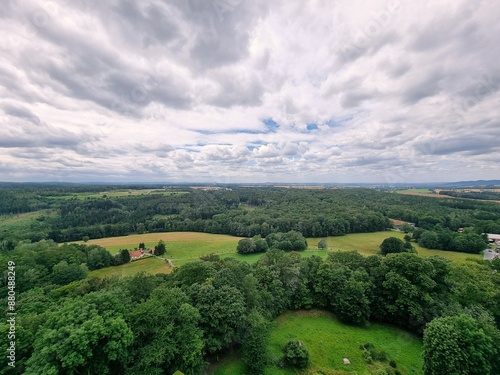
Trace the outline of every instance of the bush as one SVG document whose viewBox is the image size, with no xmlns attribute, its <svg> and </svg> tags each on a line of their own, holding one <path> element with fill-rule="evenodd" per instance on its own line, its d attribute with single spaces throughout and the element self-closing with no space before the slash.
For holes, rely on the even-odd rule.
<svg viewBox="0 0 500 375">
<path fill-rule="evenodd" d="M 308 350 L 304 347 L 300 341 L 295 340 L 291 340 L 285 345 L 283 350 L 284 352 L 283 361 L 285 366 L 300 368 L 306 368 L 309 363 L 309 354 Z"/>
<path fill-rule="evenodd" d="M 321 239 L 318 243 L 318 245 L 317 245 L 319 249 L 327 249 L 328 246 L 326 241 L 325 239 Z"/>
</svg>

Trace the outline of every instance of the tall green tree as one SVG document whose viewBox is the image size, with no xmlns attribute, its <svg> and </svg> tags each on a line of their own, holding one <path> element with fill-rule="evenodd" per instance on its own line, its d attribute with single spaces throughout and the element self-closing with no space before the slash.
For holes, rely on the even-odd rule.
<svg viewBox="0 0 500 375">
<path fill-rule="evenodd" d="M 240 338 L 239 335 L 243 324 L 242 317 L 245 311 L 245 306 L 244 297 L 238 289 L 232 286 L 226 285 L 216 288 L 209 283 L 204 284 L 195 284 L 191 286 L 189 293 L 194 306 L 198 309 L 201 315 L 200 326 L 203 330 L 206 350 L 210 353 L 214 353 L 228 346 Z"/>
<path fill-rule="evenodd" d="M 99 292 L 101 293 L 91 293 L 83 297 L 69 300 L 60 308 L 53 311 L 45 323 L 37 333 L 34 343 L 34 351 L 27 363 L 25 374 L 30 375 L 75 374 L 82 373 L 107 375 L 123 373 L 123 364 L 127 353 L 126 350 L 132 342 L 133 336 L 131 331 L 124 318 L 125 309 L 118 297 L 110 293 Z"/>
<path fill-rule="evenodd" d="M 131 314 L 131 325 L 135 338 L 126 375 L 150 374 L 154 375 L 171 374 L 178 369 L 187 375 L 196 375 L 200 373 L 204 365 L 202 332 L 198 325 L 200 318 L 198 310 L 192 306 L 186 294 L 180 288 L 169 288 L 165 286 L 160 286 L 154 290 L 150 298 L 137 306 Z"/>
<path fill-rule="evenodd" d="M 253 375 L 263 375 L 268 359 L 268 354 L 267 347 L 269 339 L 270 327 L 269 323 L 257 310 L 253 310 L 246 319 L 246 328 L 242 343 L 243 360 L 247 366 L 248 374 Z"/>
<path fill-rule="evenodd" d="M 425 328 L 423 345 L 424 353 L 424 375 L 447 375 L 451 374 L 462 375 L 496 375 L 500 369 L 498 342 L 500 334 L 492 322 L 466 314 L 462 314 L 455 316 L 449 316 L 435 319 Z"/>
</svg>

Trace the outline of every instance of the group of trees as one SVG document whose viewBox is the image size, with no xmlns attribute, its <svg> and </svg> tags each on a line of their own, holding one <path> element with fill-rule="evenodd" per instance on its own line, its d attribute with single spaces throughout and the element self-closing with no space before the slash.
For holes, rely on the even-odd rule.
<svg viewBox="0 0 500 375">
<path fill-rule="evenodd" d="M 390 253 L 400 253 L 405 252 L 416 253 L 415 248 L 411 244 L 408 236 L 405 241 L 395 237 L 388 237 L 382 242 L 380 246 L 380 250 L 382 255 L 386 255 Z"/>
<path fill-rule="evenodd" d="M 420 246 L 428 248 L 470 253 L 477 254 L 486 248 L 488 243 L 486 235 L 474 233 L 472 230 L 467 230 L 462 233 L 453 232 L 448 229 L 438 228 L 434 230 L 427 230 L 420 228 L 412 229 L 412 237 Z"/>
<path fill-rule="evenodd" d="M 268 235 L 264 239 L 259 235 L 255 236 L 252 238 L 246 238 L 239 241 L 236 251 L 240 254 L 246 254 L 264 252 L 271 248 L 274 249 L 278 249 L 286 251 L 299 251 L 307 249 L 307 242 L 303 235 L 296 231 L 290 231 L 286 233 L 277 232 L 279 233 L 272 233 Z"/>
<path fill-rule="evenodd" d="M 371 321 L 389 322 L 424 335 L 426 374 L 441 375 L 434 367 L 446 348 L 454 348 L 464 327 L 468 327 L 471 336 L 468 345 L 478 352 L 477 357 L 467 356 L 463 350 L 457 352 L 457 358 L 485 370 L 480 374 L 494 374 L 498 366 L 498 350 L 494 344 L 500 319 L 500 276 L 485 265 L 461 266 L 438 257 L 422 258 L 409 252 L 365 257 L 356 252 L 333 252 L 325 260 L 317 256 L 303 258 L 299 253 L 270 249 L 253 265 L 230 258 L 222 259 L 213 255 L 202 261 L 187 264 L 175 270 L 174 274 L 151 276 L 140 274 L 130 278 L 114 279 L 85 278 L 57 284 L 54 272 L 60 276 L 64 264 L 81 266 L 95 249 L 85 245 L 66 245 L 54 249 L 52 243 L 44 241 L 36 244 L 22 244 L 2 258 L 16 259 L 19 284 L 17 333 L 19 337 L 18 364 L 11 374 L 88 373 L 115 374 L 170 374 L 179 369 L 186 375 L 200 374 L 208 358 L 240 346 L 249 374 L 261 374 L 270 359 L 267 353 L 270 320 L 287 310 L 316 307 L 330 310 L 342 321 L 351 324 L 364 325 Z M 286 352 L 300 359 L 304 353 L 291 343 Z M 462 316 L 472 316 L 477 325 L 468 325 L 470 320 Z M 435 344 L 446 338 L 446 347 Z M 481 328 L 481 337 L 474 334 L 477 327 Z M 9 328 L 1 323 L 0 334 Z M 2 295 L 7 296 L 4 281 Z"/>
</svg>

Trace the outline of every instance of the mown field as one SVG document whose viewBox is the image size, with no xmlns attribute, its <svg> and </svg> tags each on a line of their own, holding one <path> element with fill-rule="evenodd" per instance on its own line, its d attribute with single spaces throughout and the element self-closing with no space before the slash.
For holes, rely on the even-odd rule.
<svg viewBox="0 0 500 375">
<path fill-rule="evenodd" d="M 404 189 L 395 191 L 398 193 L 407 194 L 415 193 L 426 194 L 433 194 L 435 193 L 431 190 L 427 188 L 415 188 L 411 189 Z"/>
<path fill-rule="evenodd" d="M 381 232 L 348 234 L 344 236 L 334 237 L 329 237 L 325 238 L 327 242 L 329 250 L 338 251 L 351 251 L 355 250 L 364 255 L 372 255 L 378 253 L 380 244 L 382 243 L 385 238 L 391 237 L 404 238 L 405 233 L 397 231 L 383 231 Z M 411 242 L 417 251 L 418 255 L 426 257 L 430 256 L 437 255 L 450 260 L 459 261 L 465 261 L 468 259 L 482 259 L 482 255 L 476 254 L 471 254 L 439 250 L 432 250 L 421 247 L 416 242 Z M 318 238 L 307 238 L 309 248 L 317 248 L 317 245 L 320 239 Z"/>
<path fill-rule="evenodd" d="M 389 358 L 396 361 L 397 367 L 401 374 L 412 375 L 422 374 L 422 342 L 417 336 L 389 325 L 372 323 L 367 327 L 358 327 L 345 325 L 339 322 L 331 313 L 319 310 L 303 310 L 287 312 L 280 316 L 273 322 L 268 350 L 272 362 L 276 362 L 282 355 L 282 348 L 290 339 L 300 340 L 310 353 L 310 367 L 304 370 L 284 369 L 272 364 L 266 368 L 265 375 L 305 374 L 309 375 L 322 374 L 349 374 L 366 375 L 375 373 L 380 363 L 369 365 L 365 363 L 359 346 L 368 342 L 372 343 L 376 349 L 385 351 Z M 244 364 L 236 354 L 221 360 L 213 375 L 246 375 Z M 342 358 L 348 358 L 352 364 L 344 365 Z"/>
<path fill-rule="evenodd" d="M 263 254 L 257 254 L 241 255 L 236 252 L 238 241 L 242 238 L 224 235 L 194 232 L 166 232 L 162 233 L 153 233 L 89 240 L 86 244 L 97 244 L 104 247 L 114 255 L 121 249 L 127 249 L 132 250 L 137 247 L 140 242 L 144 242 L 147 248 L 153 248 L 161 238 L 166 242 L 166 255 L 157 259 L 169 258 L 174 266 L 181 266 L 189 262 L 196 261 L 202 256 L 213 253 L 219 255 L 223 258 L 230 257 L 250 263 L 255 263 Z M 327 237 L 328 250 L 318 250 L 317 245 L 321 238 L 308 238 L 309 249 L 303 252 L 301 256 L 311 256 L 315 255 L 326 258 L 331 251 L 357 251 L 364 255 L 378 254 L 379 246 L 384 239 L 393 236 L 403 239 L 405 233 L 394 231 L 352 234 L 338 237 Z M 467 259 L 482 259 L 481 255 L 426 249 L 413 243 L 419 255 L 424 257 L 436 255 L 455 261 L 467 261 Z M 146 262 L 133 265 L 127 268 L 126 274 L 131 274 L 142 271 L 151 273 L 150 264 Z M 102 275 L 107 275 L 106 271 L 102 270 Z M 99 272 L 95 276 L 102 276 Z"/>
<path fill-rule="evenodd" d="M 139 243 L 144 242 L 147 248 L 152 248 L 161 240 L 166 241 L 167 252 L 166 256 L 174 261 L 181 260 L 197 260 L 201 256 L 212 253 L 218 254 L 235 253 L 238 242 L 242 238 L 232 236 L 197 232 L 163 232 L 159 233 L 152 233 L 132 235 L 89 240 L 86 244 L 97 244 L 106 248 L 110 253 L 115 254 L 121 249 L 127 249 L 132 250 L 138 247 Z M 78 243 L 84 243 L 80 240 Z"/>
<path fill-rule="evenodd" d="M 68 194 L 60 195 L 46 196 L 54 199 L 77 199 L 81 200 L 89 198 L 103 198 L 107 197 L 109 198 L 129 196 L 142 195 L 158 194 L 163 195 L 169 195 L 186 194 L 187 191 L 176 190 L 154 189 L 125 189 L 121 190 L 115 190 L 99 192 L 85 192 Z"/>
</svg>

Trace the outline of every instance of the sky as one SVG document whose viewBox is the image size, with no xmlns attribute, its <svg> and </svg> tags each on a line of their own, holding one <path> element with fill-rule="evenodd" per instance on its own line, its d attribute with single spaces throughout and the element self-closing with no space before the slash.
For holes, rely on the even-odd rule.
<svg viewBox="0 0 500 375">
<path fill-rule="evenodd" d="M 310 183 L 405 183 L 500 179 L 500 0 L 436 0 L 428 1 L 378 0 L 313 0 L 309 1 L 259 0 L 177 0 L 153 1 L 111 0 L 1 0 L 0 19 L 0 181 L 123 182 L 157 183 L 162 182 L 250 183 L 269 182 Z"/>
</svg>

